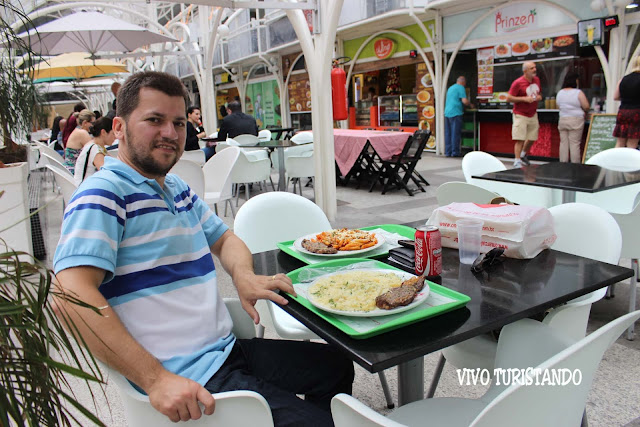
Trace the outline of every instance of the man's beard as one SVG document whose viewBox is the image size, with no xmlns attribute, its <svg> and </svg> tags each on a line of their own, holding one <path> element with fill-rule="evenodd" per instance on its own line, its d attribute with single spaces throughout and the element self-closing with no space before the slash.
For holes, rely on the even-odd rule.
<svg viewBox="0 0 640 427">
<path fill-rule="evenodd" d="M 143 152 L 134 141 L 131 134 L 127 128 L 125 131 L 130 161 L 140 170 L 151 176 L 165 176 L 177 162 L 179 158 L 178 154 L 168 167 L 166 167 L 161 165 L 156 162 L 151 155 L 153 144 L 148 151 Z M 172 141 L 166 141 L 168 142 L 175 143 Z"/>
</svg>

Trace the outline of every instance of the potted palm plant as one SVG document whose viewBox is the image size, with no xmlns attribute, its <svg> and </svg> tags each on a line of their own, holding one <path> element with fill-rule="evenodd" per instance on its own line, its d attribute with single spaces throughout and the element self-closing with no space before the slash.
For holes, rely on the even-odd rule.
<svg viewBox="0 0 640 427">
<path fill-rule="evenodd" d="M 28 253 L 10 248 L 3 239 L 16 227 L 29 222 L 24 205 L 28 200 L 26 187 L 27 165 L 23 163 L 3 168 L 0 160 L 0 426 L 65 426 L 86 424 L 78 419 L 79 414 L 97 425 L 104 424 L 79 402 L 68 383 L 70 377 L 76 377 L 89 383 L 102 381 L 101 374 L 94 359 L 83 342 L 77 342 L 74 334 L 68 334 L 65 330 L 75 331 L 75 326 L 63 315 L 54 314 L 55 302 L 62 299 L 83 307 L 92 308 L 72 296 L 56 290 L 52 272 Z M 24 12 L 6 0 L 0 0 L 5 13 L 0 13 L 0 44 L 16 46 L 18 50 L 0 48 L 0 140 L 4 146 L 0 150 L 0 158 L 10 163 L 26 159 L 26 147 L 15 143 L 14 137 L 29 131 L 36 106 L 36 91 L 28 77 L 33 56 L 28 47 L 19 42 L 6 17 L 17 16 L 28 28 L 30 22 Z M 16 73 L 14 67 L 15 51 L 26 58 L 24 73 Z M 12 181 L 2 179 L 11 175 Z M 25 220 L 14 224 L 20 217 Z"/>
<path fill-rule="evenodd" d="M 30 75 L 37 57 L 30 49 L 28 44 L 17 36 L 8 19 L 14 18 L 21 21 L 26 30 L 34 27 L 24 12 L 8 0 L 0 0 L 4 13 L 0 13 L 0 44 L 12 48 L 4 48 L 0 57 L 0 118 L 0 129 L 1 141 L 3 146 L 0 150 L 0 162 L 7 163 L 24 162 L 27 158 L 27 146 L 16 143 L 15 139 L 26 134 L 31 130 L 35 117 L 40 118 L 43 112 L 37 90 L 31 79 Z M 20 66 L 16 71 L 16 65 Z"/>
</svg>

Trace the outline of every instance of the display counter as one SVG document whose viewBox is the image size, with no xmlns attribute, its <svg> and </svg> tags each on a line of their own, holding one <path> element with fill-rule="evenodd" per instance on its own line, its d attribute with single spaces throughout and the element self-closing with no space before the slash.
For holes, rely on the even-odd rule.
<svg viewBox="0 0 640 427">
<path fill-rule="evenodd" d="M 477 119 L 480 124 L 479 137 L 480 150 L 499 155 L 513 155 L 513 148 L 514 144 L 511 137 L 512 119 L 512 111 L 509 109 L 480 109 L 477 113 Z M 559 144 L 560 140 L 557 127 L 558 123 L 558 110 L 548 109 L 538 110 L 538 118 L 540 125 L 538 139 L 528 154 L 532 157 L 546 160 L 551 159 L 557 159 L 559 156 Z"/>
</svg>

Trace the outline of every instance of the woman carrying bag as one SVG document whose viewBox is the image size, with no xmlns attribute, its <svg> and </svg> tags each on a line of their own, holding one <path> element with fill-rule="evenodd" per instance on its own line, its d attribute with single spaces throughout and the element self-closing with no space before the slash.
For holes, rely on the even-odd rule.
<svg viewBox="0 0 640 427">
<path fill-rule="evenodd" d="M 107 117 L 102 117 L 95 122 L 88 132 L 93 136 L 93 139 L 86 143 L 77 158 L 74 176 L 75 181 L 79 185 L 83 180 L 97 172 L 103 166 L 105 157 L 107 153 L 105 146 L 110 145 L 114 142 L 115 136 L 112 127 L 112 119 Z"/>
</svg>

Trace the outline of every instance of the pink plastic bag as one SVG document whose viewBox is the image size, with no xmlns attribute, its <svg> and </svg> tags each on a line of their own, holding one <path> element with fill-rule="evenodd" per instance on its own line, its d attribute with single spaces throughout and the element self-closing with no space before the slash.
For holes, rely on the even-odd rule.
<svg viewBox="0 0 640 427">
<path fill-rule="evenodd" d="M 553 218 L 547 208 L 506 204 L 488 204 L 484 205 L 472 203 L 452 203 L 434 210 L 426 225 L 434 225 L 439 227 L 442 237 L 442 247 L 458 248 L 458 238 L 456 226 L 456 220 L 464 218 L 477 218 L 484 221 L 481 248 L 481 252 L 487 252 L 493 248 L 500 247 L 505 248 L 505 256 L 513 258 L 528 259 L 533 258 L 543 250 L 549 248 L 556 240 Z"/>
</svg>

